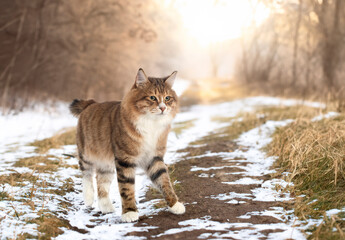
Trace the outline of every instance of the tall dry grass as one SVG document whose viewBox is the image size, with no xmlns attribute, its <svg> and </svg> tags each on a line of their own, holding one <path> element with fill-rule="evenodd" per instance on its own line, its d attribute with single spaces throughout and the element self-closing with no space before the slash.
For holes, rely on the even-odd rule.
<svg viewBox="0 0 345 240">
<path fill-rule="evenodd" d="M 280 169 L 280 173 L 289 172 L 289 175 L 283 174 L 293 185 L 289 187 L 289 191 L 296 197 L 293 206 L 295 214 L 300 218 L 306 220 L 310 218 L 322 219 L 321 225 L 313 226 L 306 231 L 310 233 L 307 239 L 344 239 L 345 233 L 345 212 L 336 215 L 330 216 L 325 213 L 332 209 L 343 209 L 345 205 L 345 115 L 342 114 L 336 117 L 319 121 L 311 121 L 310 118 L 304 118 L 298 117 L 296 121 L 285 127 L 279 129 L 274 133 L 272 142 L 267 148 L 268 154 L 274 156 L 279 156 L 275 166 Z"/>
<path fill-rule="evenodd" d="M 269 154 L 279 156 L 279 162 L 280 166 L 291 173 L 290 178 L 304 189 L 327 190 L 345 187 L 345 117 L 343 115 L 335 118 L 318 121 L 313 122 L 309 120 L 299 120 L 286 127 L 279 130 L 275 133 L 273 143 L 271 144 Z M 343 203 L 345 202 L 344 198 Z"/>
<path fill-rule="evenodd" d="M 268 148 L 268 154 L 279 157 L 275 165 L 280 168 L 281 172 L 289 172 L 287 179 L 295 184 L 290 190 L 296 195 L 296 201 L 294 206 L 296 215 L 306 220 L 309 217 L 319 218 L 324 216 L 326 211 L 335 208 L 340 209 L 345 206 L 345 115 L 343 114 L 336 117 L 319 121 L 311 121 L 307 119 L 300 119 L 289 125 L 276 131 L 273 137 L 273 141 Z M 345 222 L 340 220 L 341 225 L 345 227 Z M 326 217 L 324 223 L 328 223 Z"/>
</svg>

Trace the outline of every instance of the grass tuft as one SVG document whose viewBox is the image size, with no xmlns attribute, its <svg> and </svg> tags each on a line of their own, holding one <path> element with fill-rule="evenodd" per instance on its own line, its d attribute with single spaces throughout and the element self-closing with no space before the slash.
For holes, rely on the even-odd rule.
<svg viewBox="0 0 345 240">
<path fill-rule="evenodd" d="M 9 199 L 9 194 L 4 190 L 0 190 L 0 201 Z"/>
<path fill-rule="evenodd" d="M 74 182 L 72 178 L 67 178 L 63 184 L 62 186 L 57 189 L 54 190 L 54 193 L 57 195 L 63 196 L 67 193 L 69 192 L 73 192 L 75 191 L 74 186 Z"/>
<path fill-rule="evenodd" d="M 54 137 L 44 139 L 42 140 L 38 140 L 30 144 L 31 146 L 35 146 L 36 148 L 36 152 L 41 154 L 46 152 L 51 149 L 58 148 L 59 148 L 64 145 L 72 145 L 76 143 L 76 128 L 72 128 L 67 130 L 65 128 L 62 133 L 52 136 Z"/>
<path fill-rule="evenodd" d="M 326 240 L 332 240 L 345 239 L 345 232 L 344 234 L 345 226 L 345 221 L 339 217 L 335 215 L 329 217 L 325 215 L 324 214 L 324 219 L 322 223 L 317 227 L 313 228 L 315 229 L 311 229 L 312 231 L 311 236 L 310 234 L 309 239 Z"/>
<path fill-rule="evenodd" d="M 63 227 L 69 229 L 71 228 L 71 226 L 67 220 L 59 218 L 53 214 L 47 212 L 41 211 L 39 217 L 31 220 L 28 222 L 31 223 L 37 224 L 38 235 L 38 239 L 42 239 L 43 240 L 47 239 L 51 239 L 63 233 L 63 230 L 60 229 Z"/>
<path fill-rule="evenodd" d="M 37 176 L 33 175 L 33 173 L 20 173 L 16 172 L 14 173 L 6 174 L 4 175 L 0 175 L 0 181 L 2 184 L 6 183 L 12 186 L 25 186 L 25 183 L 23 182 L 30 182 L 34 183 L 37 182 L 38 178 Z"/>
<path fill-rule="evenodd" d="M 60 159 L 56 158 L 57 157 L 50 155 L 52 156 L 47 155 L 49 156 L 36 156 L 24 158 L 20 159 L 13 164 L 14 167 L 27 167 L 31 169 L 36 170 L 39 172 L 49 172 L 56 171 L 57 169 L 63 165 Z"/>
<path fill-rule="evenodd" d="M 176 135 L 180 135 L 183 131 L 194 126 L 194 121 L 197 119 L 194 119 L 186 121 L 176 123 L 175 122 L 171 131 L 175 133 Z"/>
</svg>

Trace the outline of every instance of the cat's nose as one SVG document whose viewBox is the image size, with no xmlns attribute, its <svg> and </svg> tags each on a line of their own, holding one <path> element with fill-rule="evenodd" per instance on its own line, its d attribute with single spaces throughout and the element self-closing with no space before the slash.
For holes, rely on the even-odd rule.
<svg viewBox="0 0 345 240">
<path fill-rule="evenodd" d="M 158 108 L 160 108 L 163 113 L 166 108 L 165 106 L 161 106 Z"/>
</svg>

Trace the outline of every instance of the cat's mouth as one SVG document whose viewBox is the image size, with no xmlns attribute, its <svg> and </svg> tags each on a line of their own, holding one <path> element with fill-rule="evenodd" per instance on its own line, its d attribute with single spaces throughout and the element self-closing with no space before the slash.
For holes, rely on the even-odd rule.
<svg viewBox="0 0 345 240">
<path fill-rule="evenodd" d="M 152 114 L 160 116 L 164 116 L 168 114 L 168 112 L 166 111 L 162 112 L 151 112 Z"/>
</svg>

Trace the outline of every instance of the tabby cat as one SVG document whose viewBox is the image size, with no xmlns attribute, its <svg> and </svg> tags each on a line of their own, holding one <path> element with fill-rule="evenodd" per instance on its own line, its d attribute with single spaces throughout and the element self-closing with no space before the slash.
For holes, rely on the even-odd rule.
<svg viewBox="0 0 345 240">
<path fill-rule="evenodd" d="M 77 129 L 77 142 L 79 163 L 83 178 L 83 195 L 86 206 L 91 207 L 94 201 L 94 192 L 93 177 L 96 173 L 98 200 L 99 207 L 102 213 L 109 213 L 115 211 L 109 196 L 109 191 L 116 169 L 118 184 L 122 202 L 122 221 L 127 222 L 137 221 L 139 217 L 135 199 L 135 171 L 137 167 L 143 168 L 151 180 L 162 192 L 171 212 L 175 214 L 181 214 L 185 213 L 185 208 L 176 195 L 170 181 L 167 167 L 162 160 L 166 150 L 167 139 L 171 123 L 178 110 L 178 97 L 172 88 L 177 72 L 173 72 L 170 76 L 162 78 L 147 77 L 143 70 L 139 69 L 133 86 L 122 101 L 118 101 L 98 103 L 93 100 L 74 100 L 70 106 L 71 113 L 79 118 Z"/>
</svg>

